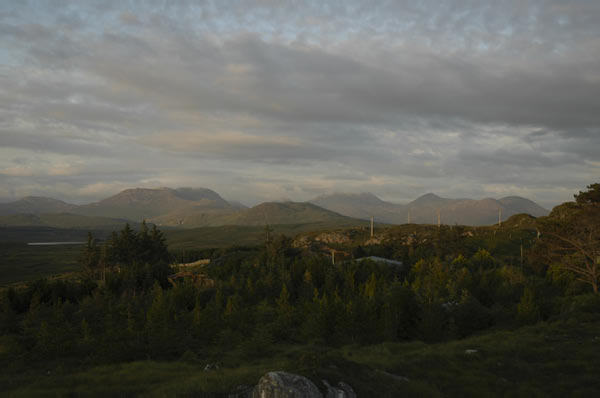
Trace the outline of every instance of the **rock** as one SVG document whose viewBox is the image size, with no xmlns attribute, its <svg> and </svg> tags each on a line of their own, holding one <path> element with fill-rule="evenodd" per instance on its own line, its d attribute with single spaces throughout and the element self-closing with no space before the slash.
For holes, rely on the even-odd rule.
<svg viewBox="0 0 600 398">
<path fill-rule="evenodd" d="M 323 384 L 327 387 L 327 393 L 326 398 L 356 398 L 356 395 L 351 387 L 347 384 L 343 382 L 338 383 L 337 387 L 334 387 L 329 384 L 327 380 L 322 380 Z"/>
<path fill-rule="evenodd" d="M 219 365 L 216 363 L 214 364 L 207 364 L 204 368 L 204 370 L 205 372 L 217 370 L 219 369 Z"/>
<path fill-rule="evenodd" d="M 323 396 L 315 384 L 306 377 L 281 371 L 270 372 L 261 377 L 252 395 L 253 398 L 323 398 Z"/>
<path fill-rule="evenodd" d="M 465 354 L 469 354 L 468 355 L 477 353 L 479 351 L 475 349 L 466 349 L 465 352 Z"/>
<path fill-rule="evenodd" d="M 243 385 L 238 385 L 233 391 L 228 394 L 228 398 L 252 398 L 253 394 L 254 388 L 253 386 Z"/>
<path fill-rule="evenodd" d="M 383 238 L 381 237 L 372 237 L 364 242 L 364 245 L 377 245 L 382 243 L 383 242 Z"/>
<path fill-rule="evenodd" d="M 336 232 L 327 232 L 317 235 L 314 240 L 319 242 L 331 244 L 332 243 L 339 244 L 350 243 L 350 238 L 342 233 Z"/>
<path fill-rule="evenodd" d="M 355 392 L 353 390 L 351 386 L 346 383 L 342 381 L 341 380 L 338 384 L 338 387 L 344 391 L 347 395 L 345 395 L 349 398 L 356 398 L 357 396 Z"/>
</svg>

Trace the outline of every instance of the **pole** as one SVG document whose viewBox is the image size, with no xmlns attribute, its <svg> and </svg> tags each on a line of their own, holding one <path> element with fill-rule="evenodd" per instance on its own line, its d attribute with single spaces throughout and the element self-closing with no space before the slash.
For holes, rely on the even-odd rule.
<svg viewBox="0 0 600 398">
<path fill-rule="evenodd" d="M 372 216 L 370 220 L 371 221 L 370 228 L 370 236 L 373 237 L 374 233 L 373 218 Z"/>
<path fill-rule="evenodd" d="M 520 248 L 520 257 L 521 267 L 523 267 L 523 246 L 521 243 Z"/>
</svg>

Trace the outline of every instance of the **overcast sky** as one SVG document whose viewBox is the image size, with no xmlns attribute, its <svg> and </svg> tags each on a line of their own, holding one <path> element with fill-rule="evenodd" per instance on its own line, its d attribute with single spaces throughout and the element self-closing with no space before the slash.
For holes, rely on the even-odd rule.
<svg viewBox="0 0 600 398">
<path fill-rule="evenodd" d="M 388 2 L 342 1 L 288 2 L 272 0 L 238 1 L 34 1 L 8 0 L 0 2 L 0 199 L 6 201 L 28 195 L 49 196 L 77 203 L 90 202 L 132 187 L 209 187 L 228 199 L 251 205 L 261 201 L 287 198 L 299 201 L 330 192 L 372 192 L 386 200 L 403 203 L 431 191 L 445 197 L 498 198 L 509 195 L 522 195 L 550 208 L 600 179 L 600 1 L 392 1 Z"/>
</svg>

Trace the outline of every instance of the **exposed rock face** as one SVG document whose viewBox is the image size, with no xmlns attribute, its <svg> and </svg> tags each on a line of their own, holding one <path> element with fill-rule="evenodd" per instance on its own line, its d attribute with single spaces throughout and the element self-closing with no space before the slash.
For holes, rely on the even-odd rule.
<svg viewBox="0 0 600 398">
<path fill-rule="evenodd" d="M 293 247 L 298 248 L 306 248 L 314 244 L 320 245 L 327 244 L 347 244 L 351 242 L 351 238 L 345 234 L 341 232 L 324 232 L 314 236 L 309 236 L 305 235 L 296 237 L 292 244 Z"/>
<path fill-rule="evenodd" d="M 326 398 L 355 398 L 357 397 L 351 386 L 343 382 L 339 382 L 336 387 L 330 385 L 326 380 L 322 380 L 323 384 L 327 387 L 327 393 Z"/>
<path fill-rule="evenodd" d="M 323 396 L 314 383 L 305 377 L 287 372 L 278 371 L 276 372 L 270 372 L 261 377 L 253 393 L 253 398 L 323 398 Z"/>
<path fill-rule="evenodd" d="M 383 238 L 381 237 L 373 237 L 365 241 L 364 245 L 377 245 L 382 243 L 383 242 Z"/>
<path fill-rule="evenodd" d="M 335 232 L 326 232 L 319 234 L 316 238 L 315 236 L 315 241 L 326 243 L 335 243 L 339 244 L 348 243 L 350 242 L 350 238 L 344 234 L 343 233 Z"/>
</svg>

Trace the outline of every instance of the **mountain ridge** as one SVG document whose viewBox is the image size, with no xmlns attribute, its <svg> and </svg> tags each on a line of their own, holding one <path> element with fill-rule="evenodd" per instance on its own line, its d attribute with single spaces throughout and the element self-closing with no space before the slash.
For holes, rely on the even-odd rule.
<svg viewBox="0 0 600 398">
<path fill-rule="evenodd" d="M 60 212 L 68 212 L 78 207 L 77 205 L 72 204 L 53 198 L 38 196 L 27 196 L 12 202 L 4 203 L 0 203 L 0 215 L 7 215 L 19 213 L 37 214 L 41 213 Z"/>
<path fill-rule="evenodd" d="M 513 195 L 497 199 L 492 198 L 476 199 L 455 199 L 445 198 L 432 193 L 427 193 L 408 203 L 401 204 L 384 201 L 371 192 L 351 193 L 337 192 L 320 196 L 305 202 L 265 202 L 249 208 L 237 202 L 228 202 L 212 189 L 183 187 L 177 188 L 162 187 L 158 188 L 130 188 L 93 203 L 77 205 L 46 197 L 29 196 L 13 202 L 0 204 L 0 215 L 66 213 L 88 217 L 119 219 L 140 222 L 145 219 L 159 225 L 191 228 L 203 226 L 236 225 L 254 225 L 317 222 L 346 219 L 368 220 L 373 216 L 378 223 L 403 224 L 408 222 L 426 224 L 437 223 L 439 211 L 440 221 L 445 224 L 486 225 L 497 223 L 500 212 L 504 220 L 515 214 L 526 213 L 536 217 L 546 215 L 550 212 L 528 199 Z M 19 222 L 24 223 L 28 218 L 22 216 Z M 33 217 L 28 217 L 32 222 L 41 223 Z"/>
<path fill-rule="evenodd" d="M 351 216 L 362 219 L 368 219 L 373 216 L 376 221 L 395 224 L 403 224 L 408 222 L 429 224 L 438 222 L 438 211 L 441 224 L 488 225 L 498 222 L 499 212 L 504 221 L 512 215 L 526 213 L 536 217 L 548 215 L 549 211 L 528 199 L 517 196 L 509 196 L 498 199 L 490 198 L 478 199 L 454 199 L 444 198 L 432 193 L 425 194 L 412 201 L 405 204 L 400 204 L 384 201 L 371 194 L 380 201 L 377 206 L 375 201 L 359 201 L 363 194 L 336 194 L 322 195 L 310 201 L 325 208 L 347 216 Z"/>
</svg>

